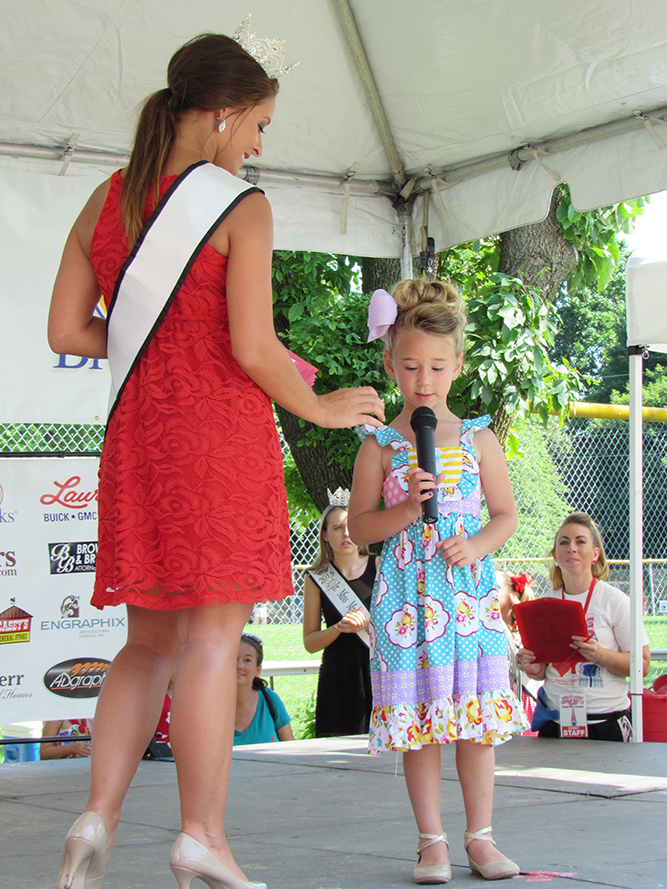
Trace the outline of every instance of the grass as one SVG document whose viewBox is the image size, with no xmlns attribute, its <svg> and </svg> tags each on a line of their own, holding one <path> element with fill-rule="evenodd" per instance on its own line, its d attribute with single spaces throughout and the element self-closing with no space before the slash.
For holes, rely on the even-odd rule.
<svg viewBox="0 0 667 889">
<path fill-rule="evenodd" d="M 299 675 L 274 677 L 274 688 L 282 699 L 292 719 L 292 726 L 297 739 L 314 737 L 314 713 L 317 684 L 317 675 Z M 254 625 L 246 627 L 247 631 L 259 636 L 263 640 L 265 660 L 297 661 L 306 660 L 320 660 L 321 654 L 309 654 L 303 647 L 301 625 L 278 624 Z M 648 617 L 643 618 L 651 649 L 667 649 L 667 617 Z M 654 660 L 648 675 L 644 678 L 644 687 L 649 688 L 657 676 L 667 672 L 667 661 Z"/>
</svg>

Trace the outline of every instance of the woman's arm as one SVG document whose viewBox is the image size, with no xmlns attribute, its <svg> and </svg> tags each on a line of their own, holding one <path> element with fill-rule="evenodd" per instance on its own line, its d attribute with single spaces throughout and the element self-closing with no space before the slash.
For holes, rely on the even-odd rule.
<svg viewBox="0 0 667 889">
<path fill-rule="evenodd" d="M 68 354 L 91 358 L 106 358 L 106 324 L 103 318 L 93 315 L 101 297 L 98 281 L 89 257 L 94 229 L 108 193 L 109 185 L 108 180 L 96 189 L 73 226 L 66 243 L 54 286 L 48 318 L 48 341 L 52 350 L 58 354 Z"/>
<path fill-rule="evenodd" d="M 495 551 L 509 539 L 517 528 L 518 516 L 503 450 L 494 433 L 487 428 L 476 432 L 473 439 L 480 472 L 480 482 L 489 515 L 489 520 L 478 533 L 468 538 L 458 537 L 451 537 L 438 544 L 448 564 L 458 566 L 470 565 L 476 558 L 481 558 Z"/>
<path fill-rule="evenodd" d="M 340 390 L 317 396 L 301 377 L 287 351 L 277 338 L 274 327 L 271 280 L 271 266 L 273 243 L 273 224 L 269 203 L 263 195 L 256 193 L 245 198 L 233 211 L 221 226 L 222 232 L 210 240 L 217 250 L 223 235 L 228 237 L 227 296 L 232 352 L 240 366 L 268 396 L 294 414 L 323 427 L 336 428 L 368 423 L 378 427 L 384 416 L 384 407 L 373 387 Z"/>
<path fill-rule="evenodd" d="M 339 637 L 340 631 L 334 626 L 321 629 L 321 606 L 319 590 L 312 578 L 306 577 L 304 585 L 303 637 L 304 648 L 312 654 L 327 647 Z"/>
<path fill-rule="evenodd" d="M 295 739 L 291 723 L 287 723 L 286 725 L 281 728 L 277 730 L 277 733 L 279 741 L 291 741 Z"/>
</svg>

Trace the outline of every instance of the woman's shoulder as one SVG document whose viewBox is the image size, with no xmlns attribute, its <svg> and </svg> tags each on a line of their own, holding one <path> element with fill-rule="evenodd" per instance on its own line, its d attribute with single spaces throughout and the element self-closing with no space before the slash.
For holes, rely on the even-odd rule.
<svg viewBox="0 0 667 889">
<path fill-rule="evenodd" d="M 108 199 L 112 196 L 116 195 L 120 196 L 120 191 L 122 187 L 122 179 L 120 171 L 116 171 L 111 177 L 103 182 L 94 190 L 80 214 L 75 224 L 75 228 L 81 244 L 86 254 L 90 255 L 94 233 Z"/>
<path fill-rule="evenodd" d="M 612 606 L 630 609 L 630 597 L 625 592 L 609 583 L 608 581 L 598 580 L 595 589 L 601 600 L 606 604 L 613 605 Z"/>
</svg>

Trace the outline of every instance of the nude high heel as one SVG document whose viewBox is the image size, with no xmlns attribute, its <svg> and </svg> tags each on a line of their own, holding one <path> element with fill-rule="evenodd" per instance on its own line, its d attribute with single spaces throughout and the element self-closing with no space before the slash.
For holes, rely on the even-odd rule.
<svg viewBox="0 0 667 889">
<path fill-rule="evenodd" d="M 106 866 L 106 854 L 107 844 L 105 827 L 99 816 L 93 812 L 85 812 L 76 821 L 67 835 L 63 851 L 56 889 L 103 889 Z"/>
<path fill-rule="evenodd" d="M 475 840 L 490 842 L 495 846 L 496 845 L 492 837 L 492 828 L 488 827 L 472 832 L 464 831 L 464 846 L 467 856 L 470 869 L 472 872 L 480 874 L 485 880 L 494 880 L 510 878 L 519 875 L 520 871 L 519 866 L 514 862 L 508 859 L 493 861 L 483 865 L 479 865 L 472 859 L 467 851 L 470 843 Z"/>
<path fill-rule="evenodd" d="M 443 884 L 449 882 L 452 877 L 451 864 L 430 866 L 420 866 L 421 854 L 426 848 L 439 842 L 443 842 L 449 848 L 447 837 L 445 833 L 436 835 L 420 832 L 418 833 L 419 841 L 416 851 L 418 856 L 418 863 L 413 872 L 413 879 L 416 884 Z"/>
<path fill-rule="evenodd" d="M 203 881 L 211 889 L 267 889 L 266 884 L 247 882 L 236 877 L 213 856 L 206 847 L 190 836 L 181 832 L 171 851 L 169 863 L 180 889 L 190 889 L 191 882 L 196 877 Z"/>
</svg>

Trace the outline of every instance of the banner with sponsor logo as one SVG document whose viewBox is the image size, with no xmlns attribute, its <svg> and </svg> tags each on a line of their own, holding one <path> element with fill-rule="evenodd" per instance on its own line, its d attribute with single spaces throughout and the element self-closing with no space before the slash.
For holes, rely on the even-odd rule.
<svg viewBox="0 0 667 889">
<path fill-rule="evenodd" d="M 105 424 L 110 384 L 108 361 L 53 354 L 47 344 L 47 321 L 51 290 L 70 228 L 93 190 L 107 175 L 81 177 L 44 175 L 31 171 L 11 170 L 0 168 L 0 312 L 3 322 L 0 326 L 0 377 L 13 383 L 0 388 L 0 423 L 64 423 Z"/>
<path fill-rule="evenodd" d="M 12 458 L 0 458 L 0 724 L 38 720 L 92 717 L 97 697 L 110 662 L 126 639 L 126 615 L 124 607 L 97 610 L 89 604 L 92 593 L 97 547 L 97 484 L 98 460 L 94 457 L 62 458 Z"/>
</svg>

